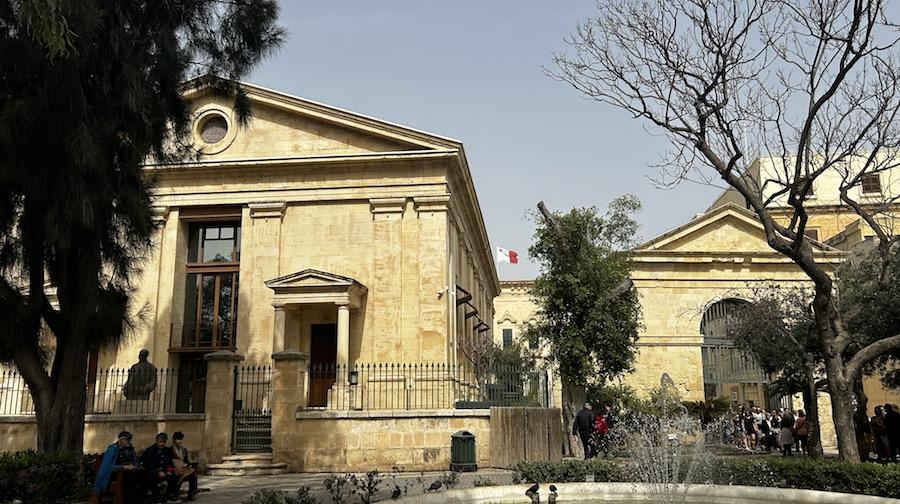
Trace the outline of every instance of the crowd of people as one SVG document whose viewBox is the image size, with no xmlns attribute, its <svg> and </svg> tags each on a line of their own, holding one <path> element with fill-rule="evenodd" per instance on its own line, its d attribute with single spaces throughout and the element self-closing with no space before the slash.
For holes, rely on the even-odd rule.
<svg viewBox="0 0 900 504">
<path fill-rule="evenodd" d="M 131 503 L 178 501 L 182 484 L 187 480 L 189 488 L 186 499 L 192 501 L 195 497 L 197 489 L 197 479 L 196 464 L 191 462 L 189 450 L 184 446 L 184 434 L 176 431 L 172 436 L 172 444 L 168 445 L 168 435 L 160 432 L 156 437 L 155 443 L 149 446 L 138 456 L 132 444 L 133 434 L 124 430 L 118 436 L 117 440 L 108 447 L 104 453 L 97 475 L 94 487 L 95 494 L 101 494 L 107 491 L 117 472 L 121 471 L 124 497 L 124 502 Z"/>
<path fill-rule="evenodd" d="M 810 428 L 806 415 L 802 410 L 794 412 L 786 408 L 775 409 L 768 411 L 757 406 L 746 408 L 742 406 L 733 419 L 736 434 L 736 440 L 739 446 L 750 451 L 779 451 L 784 456 L 792 456 L 795 452 L 809 454 L 808 443 Z"/>
<path fill-rule="evenodd" d="M 784 408 L 768 411 L 757 407 L 741 408 L 733 418 L 736 445 L 750 451 L 779 451 L 785 456 L 791 456 L 795 453 L 809 453 L 808 443 L 810 426 L 803 411 L 794 412 Z M 857 423 L 860 445 L 860 454 L 863 461 L 874 459 L 879 462 L 900 462 L 900 406 L 888 404 L 875 406 L 873 417 L 867 417 Z"/>
<path fill-rule="evenodd" d="M 858 423 L 857 428 L 861 437 L 861 455 L 864 460 L 869 458 L 872 453 L 878 462 L 897 462 L 900 457 L 900 407 L 895 404 L 875 405 L 873 416 L 862 421 L 862 424 Z"/>
</svg>

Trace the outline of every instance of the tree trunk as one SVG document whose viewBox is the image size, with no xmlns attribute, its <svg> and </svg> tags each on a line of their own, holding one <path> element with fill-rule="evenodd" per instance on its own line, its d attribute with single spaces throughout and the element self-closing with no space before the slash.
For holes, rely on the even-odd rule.
<svg viewBox="0 0 900 504">
<path fill-rule="evenodd" d="M 854 394 L 856 398 L 856 408 L 854 414 L 854 422 L 856 429 L 856 438 L 860 461 L 865 463 L 869 458 L 869 448 L 866 435 L 869 430 L 869 421 L 867 411 L 868 398 L 864 390 L 861 377 L 853 381 L 853 386 Z"/>
<path fill-rule="evenodd" d="M 813 458 L 820 458 L 824 455 L 821 440 L 821 434 L 819 418 L 818 394 L 814 372 L 810 366 L 807 366 L 806 373 L 807 387 L 803 394 L 804 404 L 806 411 L 809 428 L 808 444 L 809 456 Z"/>
<path fill-rule="evenodd" d="M 832 354 L 826 351 L 825 359 L 827 375 L 831 389 L 832 407 L 832 415 L 836 434 L 840 459 L 857 464 L 860 460 L 856 439 L 856 431 L 853 417 L 855 409 L 853 403 L 853 392 L 850 383 L 843 376 L 843 366 L 840 356 Z"/>
<path fill-rule="evenodd" d="M 65 380 L 59 388 L 51 404 L 49 411 L 37 411 L 37 449 L 41 452 L 54 452 L 61 451 L 81 453 L 83 449 L 84 419 L 85 407 L 85 384 L 74 381 Z"/>
<path fill-rule="evenodd" d="M 583 457 L 582 449 L 579 442 L 573 442 L 572 429 L 574 423 L 575 415 L 585 401 L 586 394 L 583 386 L 579 386 L 571 382 L 564 374 L 560 373 L 563 400 L 562 409 L 565 435 L 564 438 L 564 453 L 569 456 L 584 458 Z"/>
</svg>

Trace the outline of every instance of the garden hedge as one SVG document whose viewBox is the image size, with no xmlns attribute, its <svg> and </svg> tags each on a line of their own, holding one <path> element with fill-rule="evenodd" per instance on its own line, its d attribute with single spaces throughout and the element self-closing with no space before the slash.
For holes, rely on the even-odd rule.
<svg viewBox="0 0 900 504">
<path fill-rule="evenodd" d="M 12 502 L 16 500 L 31 504 L 50 504 L 82 499 L 87 496 L 94 477 L 93 468 L 93 461 L 96 455 L 80 455 L 72 453 L 39 453 L 31 451 L 12 453 L 0 453 L 0 503 Z"/>
<path fill-rule="evenodd" d="M 694 470 L 693 482 L 723 485 L 740 485 L 808 489 L 896 498 L 900 498 L 900 465 L 854 464 L 828 459 L 815 460 L 804 457 L 787 458 L 754 456 L 748 457 L 709 458 Z M 588 461 L 576 460 L 566 460 L 558 462 L 520 462 L 513 467 L 513 481 L 518 482 L 584 482 L 586 476 L 592 474 L 597 482 L 640 482 L 639 478 L 628 460 L 593 459 Z"/>
</svg>

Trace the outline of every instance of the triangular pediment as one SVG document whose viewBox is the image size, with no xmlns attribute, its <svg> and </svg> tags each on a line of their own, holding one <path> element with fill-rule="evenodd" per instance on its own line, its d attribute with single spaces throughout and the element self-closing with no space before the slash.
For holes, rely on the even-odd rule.
<svg viewBox="0 0 900 504">
<path fill-rule="evenodd" d="M 344 289 L 352 287 L 357 287 L 365 289 L 359 282 L 352 278 L 312 269 L 306 269 L 301 271 L 273 279 L 266 282 L 266 286 L 276 291 L 281 290 L 303 288 L 340 288 Z"/>
<path fill-rule="evenodd" d="M 763 226 L 751 211 L 732 203 L 728 203 L 703 214 L 699 215 L 690 221 L 643 244 L 636 249 L 639 252 L 706 253 L 710 254 L 723 253 L 755 253 L 772 254 L 773 250 L 769 247 Z M 827 246 L 814 243 L 814 248 L 821 251 L 830 250 Z"/>
<path fill-rule="evenodd" d="M 378 153 L 458 149 L 461 144 L 457 141 L 308 100 L 249 84 L 240 84 L 250 102 L 251 116 L 247 124 L 239 126 L 232 108 L 233 99 L 216 93 L 202 80 L 197 80 L 195 85 L 187 85 L 185 95 L 197 117 L 194 129 L 194 144 L 204 160 L 216 161 L 228 159 L 287 158 L 323 156 L 360 155 Z M 224 141 L 214 144 L 205 144 L 200 133 L 205 115 L 213 112 L 222 114 L 228 122 L 229 133 Z"/>
</svg>

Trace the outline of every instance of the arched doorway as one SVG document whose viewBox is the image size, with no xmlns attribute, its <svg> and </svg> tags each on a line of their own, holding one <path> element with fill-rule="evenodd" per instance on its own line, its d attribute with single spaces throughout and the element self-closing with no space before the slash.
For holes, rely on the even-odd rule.
<svg viewBox="0 0 900 504">
<path fill-rule="evenodd" d="M 735 321 L 739 309 L 747 301 L 730 298 L 718 301 L 708 306 L 703 315 L 700 326 L 700 332 L 703 338 L 701 346 L 705 397 L 709 398 L 725 396 L 736 406 L 766 406 L 766 388 L 768 378 L 753 357 L 735 347 L 729 333 L 729 328 Z"/>
</svg>

